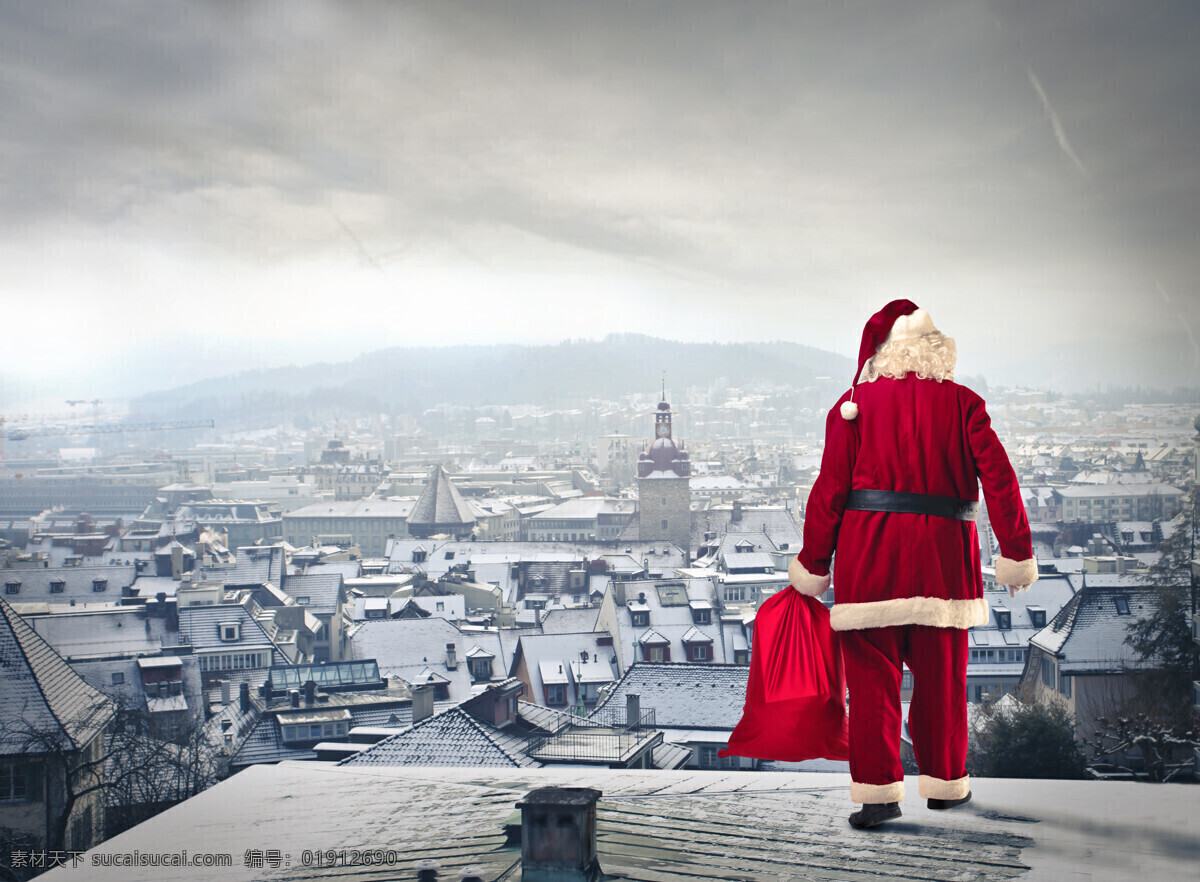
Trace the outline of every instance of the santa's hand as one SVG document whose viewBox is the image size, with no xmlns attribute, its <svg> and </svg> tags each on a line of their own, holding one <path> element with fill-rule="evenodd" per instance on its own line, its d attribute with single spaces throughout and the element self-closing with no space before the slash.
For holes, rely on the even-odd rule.
<svg viewBox="0 0 1200 882">
<path fill-rule="evenodd" d="M 1015 598 L 1015 597 L 1020 589 L 1017 587 L 1009 585 L 1004 586 L 1008 589 L 1011 598 Z"/>
</svg>

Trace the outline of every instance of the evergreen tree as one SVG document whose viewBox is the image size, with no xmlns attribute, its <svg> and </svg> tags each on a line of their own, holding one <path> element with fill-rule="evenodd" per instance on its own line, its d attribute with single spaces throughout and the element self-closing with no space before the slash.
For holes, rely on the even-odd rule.
<svg viewBox="0 0 1200 882">
<path fill-rule="evenodd" d="M 1191 681 L 1197 678 L 1197 646 L 1191 634 L 1191 617 L 1194 612 L 1194 594 L 1191 562 L 1198 555 L 1197 546 L 1197 488 L 1193 487 L 1185 499 L 1183 510 L 1173 522 L 1175 532 L 1161 545 L 1162 557 L 1150 570 L 1150 579 L 1156 590 L 1158 606 L 1150 615 L 1131 624 L 1125 640 L 1141 658 L 1154 661 L 1162 668 L 1154 688 L 1161 690 L 1164 703 L 1171 708 L 1191 708 Z"/>
<path fill-rule="evenodd" d="M 1084 777 L 1085 759 L 1074 737 L 1074 723 L 1063 703 L 1053 702 L 1049 704 L 1023 703 L 995 710 L 979 728 L 978 740 L 973 753 L 972 773 L 988 777 L 1076 779 Z"/>
</svg>

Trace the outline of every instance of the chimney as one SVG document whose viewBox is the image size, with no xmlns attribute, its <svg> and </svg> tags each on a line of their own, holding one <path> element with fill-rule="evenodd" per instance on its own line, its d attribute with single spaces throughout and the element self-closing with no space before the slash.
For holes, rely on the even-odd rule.
<svg viewBox="0 0 1200 882">
<path fill-rule="evenodd" d="M 626 693 L 626 725 L 632 727 L 637 726 L 641 717 L 640 706 L 640 694 L 630 693 Z"/>
<path fill-rule="evenodd" d="M 176 541 L 171 547 L 171 574 L 173 580 L 178 581 L 182 580 L 183 568 L 183 547 Z"/>
<path fill-rule="evenodd" d="M 515 805 L 521 810 L 521 832 L 522 840 L 521 879 L 525 882 L 597 882 L 601 877 L 596 844 L 596 804 L 603 792 L 592 788 L 568 787 L 544 787 L 531 791 Z"/>
<path fill-rule="evenodd" d="M 304 683 L 304 691 L 305 703 L 310 705 L 315 703 L 316 695 L 316 684 L 314 680 L 310 679 Z"/>
<path fill-rule="evenodd" d="M 225 681 L 221 681 L 220 686 L 221 702 L 222 706 L 228 706 L 231 702 L 231 683 L 227 680 Z"/>
<path fill-rule="evenodd" d="M 239 690 L 239 699 L 240 709 L 242 713 L 246 713 L 250 711 L 251 707 L 249 685 L 247 682 L 241 682 Z"/>
<path fill-rule="evenodd" d="M 165 592 L 158 592 L 155 596 L 154 616 L 160 618 L 165 618 L 166 614 L 166 598 L 167 596 Z"/>
<path fill-rule="evenodd" d="M 638 602 L 644 604 L 645 602 L 645 596 L 646 598 L 645 592 L 638 592 Z"/>
<path fill-rule="evenodd" d="M 456 670 L 457 665 L 455 644 L 451 643 L 445 644 L 447 658 L 446 663 L 447 668 L 451 670 Z"/>
<path fill-rule="evenodd" d="M 416 723 L 433 716 L 433 688 L 431 684 L 417 684 L 412 687 L 412 723 Z"/>
<path fill-rule="evenodd" d="M 289 689 L 289 695 L 290 703 L 292 708 L 299 708 L 300 704 L 300 694 L 298 689 Z"/>
<path fill-rule="evenodd" d="M 741 501 L 734 501 L 732 504 L 731 522 L 736 523 L 740 523 L 742 519 L 742 505 Z"/>
</svg>

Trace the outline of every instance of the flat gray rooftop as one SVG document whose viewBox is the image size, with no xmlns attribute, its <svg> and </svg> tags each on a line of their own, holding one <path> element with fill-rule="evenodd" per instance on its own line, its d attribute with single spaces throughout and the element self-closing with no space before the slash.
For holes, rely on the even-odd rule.
<svg viewBox="0 0 1200 882">
<path fill-rule="evenodd" d="M 944 812 L 929 811 L 917 796 L 917 780 L 909 778 L 903 818 L 872 831 L 854 831 L 845 821 L 851 809 L 847 775 L 820 773 L 616 770 L 573 767 L 504 770 L 433 767 L 359 768 L 296 762 L 250 769 L 90 851 L 79 869 L 56 869 L 45 880 L 303 880 L 325 878 L 344 880 L 415 879 L 418 860 L 440 861 L 439 879 L 455 881 L 464 866 L 483 866 L 485 880 L 519 880 L 519 845 L 506 845 L 502 826 L 523 794 L 542 786 L 590 786 L 604 791 L 598 806 L 598 855 L 606 878 L 653 880 L 781 880 L 826 879 L 951 880 L 1052 880 L 1193 878 L 1200 855 L 1200 787 L 1119 782 L 974 779 L 972 803 Z M 185 847 L 190 855 L 220 851 L 231 855 L 233 867 L 96 867 L 92 854 L 171 852 Z M 320 868 L 302 865 L 305 850 L 393 849 L 398 857 L 394 866 Z M 250 868 L 243 864 L 248 849 L 280 851 L 280 867 Z"/>
</svg>

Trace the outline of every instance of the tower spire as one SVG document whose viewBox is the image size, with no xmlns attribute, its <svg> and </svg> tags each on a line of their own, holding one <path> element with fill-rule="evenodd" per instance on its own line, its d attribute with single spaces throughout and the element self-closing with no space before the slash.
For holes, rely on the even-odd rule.
<svg viewBox="0 0 1200 882">
<path fill-rule="evenodd" d="M 665 401 L 665 369 L 662 375 L 662 396 L 660 400 Z"/>
</svg>

